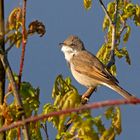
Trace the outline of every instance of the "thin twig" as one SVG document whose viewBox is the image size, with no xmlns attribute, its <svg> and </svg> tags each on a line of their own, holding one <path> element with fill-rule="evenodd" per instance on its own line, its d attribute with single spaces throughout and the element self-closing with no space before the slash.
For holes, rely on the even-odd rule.
<svg viewBox="0 0 140 140">
<path fill-rule="evenodd" d="M 4 27 L 5 25 L 4 20 L 5 22 L 4 13 L 4 0 L 0 0 L 0 49 L 5 50 L 5 45 L 4 41 L 5 35 L 5 27 Z M 5 87 L 5 82 L 6 80 L 5 75 L 5 71 L 1 62 L 0 63 L 0 105 L 2 105 L 4 101 Z M 0 116 L 0 127 L 2 127 L 5 121 L 5 118 L 2 116 Z M 1 133 L 0 135 L 0 139 L 5 140 L 6 140 L 6 133 Z"/>
<path fill-rule="evenodd" d="M 103 8 L 104 11 L 106 16 L 107 16 L 108 20 L 109 20 L 110 24 L 112 27 L 112 42 L 110 54 L 110 60 L 108 64 L 107 63 L 107 68 L 109 68 L 113 65 L 115 64 L 115 58 L 114 53 L 116 42 L 116 28 L 117 20 L 118 10 L 118 6 L 119 0 L 116 0 L 115 6 L 114 17 L 114 22 L 109 15 L 109 14 L 103 2 L 101 1 L 103 0 L 99 0 L 100 3 L 102 8 Z"/>
<path fill-rule="evenodd" d="M 26 30 L 25 26 L 26 14 L 26 8 L 27 0 L 23 0 L 22 16 L 22 50 L 20 62 L 19 77 L 18 86 L 18 90 L 20 90 L 20 86 L 22 75 L 24 63 L 25 52 L 26 44 Z M 29 140 L 30 138 L 29 133 L 29 129 L 27 124 L 23 125 L 26 127 L 23 129 L 22 129 L 24 137 L 24 139 Z M 22 120 L 24 121 L 25 117 L 26 116 L 22 116 Z"/>
<path fill-rule="evenodd" d="M 112 24 L 112 42 L 110 54 L 110 60 L 108 64 L 107 65 L 108 69 L 109 68 L 113 65 L 115 64 L 115 57 L 114 53 L 116 42 L 116 26 L 117 22 L 118 8 L 118 4 L 119 0 L 116 0 L 115 5 L 114 18 L 114 22 Z"/>
<path fill-rule="evenodd" d="M 16 102 L 17 105 L 20 110 L 23 109 L 23 106 L 21 98 L 19 93 L 18 92 L 17 85 L 12 72 L 11 68 L 7 59 L 3 51 L 1 49 L 0 58 L 0 59 L 6 72 L 8 78 L 12 86 L 12 89 Z M 24 124 L 24 126 L 22 130 L 23 130 L 24 136 L 26 140 L 29 140 L 29 136 L 27 124 Z M 25 114 L 22 114 L 21 118 L 22 118 L 23 121 L 26 117 L 25 116 Z"/>
<path fill-rule="evenodd" d="M 122 28 L 120 29 L 119 34 L 121 35 L 123 32 L 127 27 L 126 22 L 123 22 Z"/>
<path fill-rule="evenodd" d="M 19 83 L 18 87 L 20 88 L 20 85 L 23 71 L 24 63 L 25 54 L 26 44 L 26 40 L 27 42 L 26 37 L 26 29 L 25 25 L 26 21 L 26 8 L 27 0 L 23 0 L 22 16 L 22 50 L 20 62 L 19 77 Z"/>
<path fill-rule="evenodd" d="M 46 140 L 49 140 L 48 130 L 47 127 L 47 123 L 43 124 L 41 124 L 42 127 L 46 135 Z"/>
<path fill-rule="evenodd" d="M 96 109 L 105 107 L 110 106 L 122 105 L 131 104 L 140 104 L 140 99 L 133 99 L 129 101 L 124 99 L 120 100 L 109 100 L 100 102 L 90 103 L 92 104 L 87 104 L 78 108 L 74 108 L 63 110 L 57 111 L 42 115 L 42 114 L 37 116 L 33 116 L 26 119 L 22 121 L 18 121 L 11 124 L 7 126 L 2 126 L 4 127 L 0 128 L 0 133 L 4 131 L 6 131 L 13 128 L 23 125 L 26 123 L 29 123 L 38 121 L 51 117 L 63 115 L 68 114 L 74 112 L 78 112 L 89 109 Z"/>
<path fill-rule="evenodd" d="M 9 47 L 5 50 L 5 54 L 6 54 L 12 49 L 16 42 L 20 40 L 22 37 L 21 35 L 20 37 L 14 40 Z"/>
<path fill-rule="evenodd" d="M 112 21 L 110 16 L 103 2 L 101 1 L 103 0 L 99 0 L 100 3 L 103 10 L 104 10 L 105 14 L 107 17 L 111 25 L 113 24 L 113 21 Z"/>
</svg>

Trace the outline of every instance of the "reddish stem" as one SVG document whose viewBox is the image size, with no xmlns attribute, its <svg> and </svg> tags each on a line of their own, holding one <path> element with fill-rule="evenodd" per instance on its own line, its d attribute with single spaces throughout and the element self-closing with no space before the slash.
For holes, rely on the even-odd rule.
<svg viewBox="0 0 140 140">
<path fill-rule="evenodd" d="M 17 139 L 20 140 L 21 140 L 21 130 L 19 126 L 18 128 L 17 135 Z"/>
<path fill-rule="evenodd" d="M 96 109 L 105 107 L 110 106 L 122 105 L 129 104 L 140 104 L 140 99 L 138 98 L 136 99 L 134 99 L 129 101 L 124 99 L 120 100 L 110 100 L 99 102 L 97 102 L 89 104 L 84 105 L 78 108 L 73 108 L 57 111 L 46 114 L 42 114 L 37 116 L 30 117 L 24 120 L 15 122 L 7 126 L 2 126 L 4 127 L 0 128 L 0 133 L 4 131 L 6 131 L 13 128 L 23 125 L 26 123 L 34 122 L 45 119 L 51 117 L 58 116 L 71 113 L 74 112 L 78 112 L 83 110 L 92 109 Z"/>
<path fill-rule="evenodd" d="M 25 56 L 26 42 L 26 25 L 25 27 L 26 19 L 26 8 L 27 0 L 23 0 L 22 16 L 22 49 L 20 62 L 19 77 L 19 88 L 20 86 L 21 80 L 23 71 L 24 63 Z"/>
</svg>

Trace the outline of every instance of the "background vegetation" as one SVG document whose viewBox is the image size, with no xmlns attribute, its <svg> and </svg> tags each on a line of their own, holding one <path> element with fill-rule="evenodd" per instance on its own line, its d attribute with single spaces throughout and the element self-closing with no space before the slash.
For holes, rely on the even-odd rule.
<svg viewBox="0 0 140 140">
<path fill-rule="evenodd" d="M 1 133 L 1 139 L 20 139 L 22 136 L 25 139 L 35 139 L 39 140 L 44 139 L 49 139 L 49 135 L 46 122 L 50 122 L 57 130 L 56 139 L 89 139 L 112 140 L 122 132 L 121 123 L 121 113 L 120 108 L 116 106 L 112 106 L 108 108 L 99 115 L 95 116 L 91 112 L 91 108 L 103 107 L 107 105 L 115 105 L 129 103 L 128 101 L 123 100 L 103 102 L 91 104 L 91 106 L 85 105 L 90 97 L 90 96 L 85 97 L 83 93 L 82 97 L 74 86 L 73 86 L 69 77 L 63 79 L 62 75 L 58 75 L 55 80 L 52 92 L 52 97 L 53 101 L 50 103 L 46 103 L 40 108 L 41 112 L 39 112 L 40 102 L 41 101 L 39 88 L 34 88 L 31 83 L 22 80 L 23 78 L 24 62 L 27 42 L 36 32 L 41 37 L 45 34 L 46 30 L 44 24 L 40 21 L 40 19 L 32 21 L 26 26 L 26 13 L 27 1 L 23 0 L 22 7 L 16 7 L 12 9 L 5 23 L 4 12 L 4 2 L 1 0 L 0 24 L 0 56 L 1 62 L 0 66 L 1 84 L 0 83 L 1 103 L 0 107 L 1 117 L 0 124 L 2 128 L 0 129 Z M 98 4 L 102 7 L 105 14 L 102 25 L 102 28 L 105 33 L 105 39 L 98 52 L 97 56 L 109 69 L 115 76 L 119 68 L 117 69 L 115 58 L 125 58 L 126 63 L 131 64 L 131 61 L 127 47 L 122 47 L 121 43 L 126 44 L 130 37 L 132 28 L 131 26 L 132 22 L 136 26 L 140 26 L 140 6 L 127 0 L 119 0 L 111 1 L 106 5 L 100 0 Z M 19 69 L 16 73 L 13 71 L 9 62 L 8 56 L 14 47 L 21 48 L 21 55 L 19 61 Z M 83 5 L 87 11 L 91 8 L 94 8 L 94 1 L 88 0 L 84 0 Z M 106 119 L 108 121 L 107 125 L 103 124 Z M 140 102 L 139 100 L 131 102 L 132 103 Z M 45 135 L 41 135 L 44 130 Z M 5 80 L 8 83 L 5 85 Z M 20 125 L 24 125 L 21 128 Z M 89 94 L 91 94 L 91 90 Z"/>
</svg>

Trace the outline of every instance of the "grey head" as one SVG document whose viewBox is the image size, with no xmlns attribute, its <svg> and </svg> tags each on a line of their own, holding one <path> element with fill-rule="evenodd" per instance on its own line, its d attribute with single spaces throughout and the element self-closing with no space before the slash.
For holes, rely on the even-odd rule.
<svg viewBox="0 0 140 140">
<path fill-rule="evenodd" d="M 63 43 L 60 43 L 61 49 L 61 50 L 64 54 L 65 58 L 68 62 L 73 58 L 73 56 L 84 50 L 85 50 L 83 42 L 76 36 L 74 35 L 70 35 L 66 40 L 65 39 Z"/>
<path fill-rule="evenodd" d="M 74 50 L 80 51 L 81 50 L 85 50 L 84 45 L 84 44 L 80 39 L 79 37 L 74 35 L 70 35 L 65 41 L 64 39 L 64 42 L 59 44 L 63 47 L 64 46 L 72 48 Z"/>
</svg>

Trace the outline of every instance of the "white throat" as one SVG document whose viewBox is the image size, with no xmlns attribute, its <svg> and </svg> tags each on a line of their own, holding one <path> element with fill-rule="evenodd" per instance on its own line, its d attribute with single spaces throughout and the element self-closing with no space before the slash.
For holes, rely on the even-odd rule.
<svg viewBox="0 0 140 140">
<path fill-rule="evenodd" d="M 68 62 L 70 61 L 72 57 L 78 53 L 77 51 L 72 49 L 71 47 L 63 45 L 61 49 L 61 50 L 64 54 L 65 58 Z"/>
</svg>

